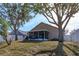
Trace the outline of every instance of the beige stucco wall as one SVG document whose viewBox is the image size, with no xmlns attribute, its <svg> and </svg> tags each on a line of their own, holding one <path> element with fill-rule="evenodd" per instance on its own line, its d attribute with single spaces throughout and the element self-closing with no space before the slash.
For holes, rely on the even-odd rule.
<svg viewBox="0 0 79 59">
<path fill-rule="evenodd" d="M 31 30 L 32 31 L 36 31 L 43 30 L 47 30 L 49 33 L 49 37 L 48 35 L 49 39 L 58 38 L 58 32 L 57 28 L 47 24 L 41 23 L 40 24 L 36 26 L 36 27 Z"/>
</svg>

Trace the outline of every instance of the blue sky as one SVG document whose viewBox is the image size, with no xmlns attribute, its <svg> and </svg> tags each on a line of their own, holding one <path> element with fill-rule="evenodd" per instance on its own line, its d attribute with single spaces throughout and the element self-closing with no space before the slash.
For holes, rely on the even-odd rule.
<svg viewBox="0 0 79 59">
<path fill-rule="evenodd" d="M 40 14 L 36 15 L 36 17 L 35 17 L 28 22 L 27 22 L 22 26 L 24 27 L 20 27 L 20 30 L 25 31 L 29 31 L 40 23 L 42 22 L 47 23 L 48 23 L 48 22 L 44 16 L 42 15 L 38 15 Z"/>
<path fill-rule="evenodd" d="M 49 25 L 49 23 L 43 15 L 38 15 L 40 14 L 36 15 L 37 16 L 29 21 L 30 22 L 25 23 L 23 27 L 20 27 L 20 30 L 25 31 L 29 31 L 41 22 L 48 23 Z M 76 17 L 71 18 L 71 19 L 68 24 L 66 28 L 68 31 L 69 29 L 69 32 L 75 29 L 79 29 L 79 13 L 78 13 L 74 16 Z"/>
</svg>

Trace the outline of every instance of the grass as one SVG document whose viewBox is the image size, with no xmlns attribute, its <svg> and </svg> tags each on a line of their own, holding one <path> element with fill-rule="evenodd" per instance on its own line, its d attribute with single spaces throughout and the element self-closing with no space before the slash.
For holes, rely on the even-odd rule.
<svg viewBox="0 0 79 59">
<path fill-rule="evenodd" d="M 13 43 L 9 46 L 6 45 L 6 43 L 1 45 L 0 46 L 0 55 L 31 55 L 36 53 L 42 50 L 46 50 L 51 49 L 51 47 L 55 48 L 56 47 L 56 43 L 58 42 L 36 42 L 38 43 L 32 42 L 28 42 L 24 43 L 20 42 L 16 41 L 18 42 L 11 42 Z M 48 44 L 50 43 L 55 43 L 53 44 Z"/>
<path fill-rule="evenodd" d="M 73 43 L 69 43 L 66 45 L 65 43 L 65 48 L 66 46 L 69 50 L 73 52 L 73 56 L 75 54 L 77 56 L 79 56 L 79 43 L 75 43 L 71 42 Z"/>
<path fill-rule="evenodd" d="M 55 52 L 55 49 L 56 49 L 58 42 L 55 41 L 43 41 L 43 42 L 19 42 L 19 41 L 16 41 L 16 42 L 14 41 L 14 42 L 12 42 L 12 44 L 10 45 L 9 46 L 5 43 L 0 44 L 0 55 L 3 55 L 3 56 L 33 56 L 33 55 L 44 55 L 45 57 L 46 55 L 55 55 L 54 51 Z M 75 47 L 74 44 L 72 44 L 71 42 L 66 42 L 64 43 L 64 51 L 65 51 L 66 55 L 76 55 L 73 51 L 77 52 L 77 55 L 79 55 L 78 51 L 79 52 L 79 47 L 76 45 Z M 71 49 L 68 48 L 71 48 Z M 65 46 L 65 45 L 67 45 Z M 73 48 L 72 47 L 73 46 Z M 72 50 L 74 50 L 72 51 Z M 72 49 L 72 50 L 71 49 Z"/>
</svg>

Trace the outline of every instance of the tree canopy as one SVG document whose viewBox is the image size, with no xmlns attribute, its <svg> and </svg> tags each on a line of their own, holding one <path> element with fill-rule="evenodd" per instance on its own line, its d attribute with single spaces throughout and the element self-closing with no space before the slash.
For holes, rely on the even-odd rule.
<svg viewBox="0 0 79 59">
<path fill-rule="evenodd" d="M 58 35 L 59 43 L 57 47 L 58 47 L 58 55 L 64 55 L 63 46 L 64 36 L 64 32 L 67 25 L 70 19 L 77 13 L 78 13 L 79 9 L 79 4 L 77 3 L 40 3 L 38 4 L 33 4 L 34 11 L 35 13 L 39 13 L 46 17 L 46 19 L 47 19 L 49 23 L 56 25 L 58 28 Z"/>
<path fill-rule="evenodd" d="M 15 37 L 16 35 L 15 39 L 17 40 L 17 34 L 16 34 L 18 30 L 20 27 L 21 26 L 25 23 L 27 22 L 35 16 L 33 15 L 32 14 L 32 9 L 30 7 L 31 4 L 17 3 L 6 3 L 8 4 L 5 3 L 3 4 L 1 4 L 0 7 L 1 11 L 0 9 L 0 16 L 6 20 L 7 20 L 10 25 L 9 25 L 11 29 L 15 32 Z"/>
<path fill-rule="evenodd" d="M 10 3 L 9 3 L 7 4 L 1 4 L 0 8 L 1 10 L 0 9 L 0 14 L 3 18 L 8 19 L 9 23 L 14 26 L 16 23 L 17 30 L 20 26 L 20 25 L 24 24 L 26 22 L 30 19 L 32 18 L 30 6 L 30 4 L 23 4 L 19 3 L 18 4 L 16 3 L 12 3 L 14 4 Z M 13 27 L 12 26 L 12 28 L 13 28 Z"/>
<path fill-rule="evenodd" d="M 69 21 L 71 17 L 73 17 L 79 10 L 79 4 L 77 3 L 40 3 L 38 4 L 34 4 L 34 9 L 35 13 L 39 13 L 45 16 L 47 19 L 51 24 L 56 24 L 54 25 L 59 26 L 59 23 L 60 21 L 63 26 L 63 28 L 64 30 Z M 51 18 L 52 20 L 53 21 L 50 20 Z"/>
</svg>

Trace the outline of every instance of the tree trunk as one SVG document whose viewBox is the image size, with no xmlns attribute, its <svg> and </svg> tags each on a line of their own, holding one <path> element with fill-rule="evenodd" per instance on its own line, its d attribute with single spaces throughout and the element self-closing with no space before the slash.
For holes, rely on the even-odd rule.
<svg viewBox="0 0 79 59">
<path fill-rule="evenodd" d="M 15 41 L 19 40 L 18 39 L 17 34 L 17 30 L 15 30 Z"/>
<path fill-rule="evenodd" d="M 7 44 L 10 45 L 12 43 L 6 39 L 5 39 Z"/>
<path fill-rule="evenodd" d="M 10 45 L 11 43 L 12 42 L 7 40 L 7 36 L 5 36 L 2 38 L 6 41 L 7 45 Z"/>
<path fill-rule="evenodd" d="M 64 40 L 64 32 L 61 25 L 58 29 L 59 33 L 58 39 L 59 37 L 59 42 L 63 42 Z"/>
<path fill-rule="evenodd" d="M 14 25 L 14 29 L 15 35 L 15 41 L 17 41 L 18 40 L 17 33 L 16 25 Z"/>
<path fill-rule="evenodd" d="M 58 39 L 59 37 L 58 49 L 58 54 L 59 56 L 63 56 L 64 54 L 63 46 L 64 36 L 64 32 L 62 28 L 62 24 L 60 23 L 58 27 L 59 34 Z"/>
<path fill-rule="evenodd" d="M 64 55 L 63 44 L 64 39 L 63 34 L 63 30 L 61 29 L 59 29 L 59 38 L 58 47 L 58 51 L 59 49 L 58 54 L 59 56 L 63 56 Z"/>
</svg>

